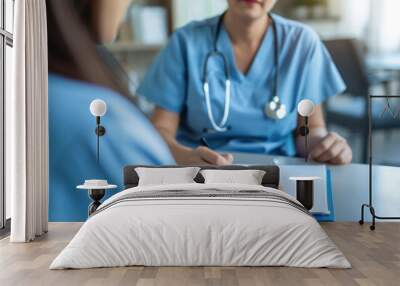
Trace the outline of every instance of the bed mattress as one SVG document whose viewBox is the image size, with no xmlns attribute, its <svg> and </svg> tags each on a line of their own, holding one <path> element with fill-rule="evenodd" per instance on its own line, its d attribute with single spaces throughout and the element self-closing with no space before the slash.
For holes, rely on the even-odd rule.
<svg viewBox="0 0 400 286">
<path fill-rule="evenodd" d="M 292 197 L 276 189 L 261 186 L 224 184 L 192 184 L 135 187 L 119 193 L 105 201 L 96 212 L 84 224 L 69 244 L 51 264 L 50 269 L 112 267 L 140 265 L 149 266 L 272 266 L 349 268 L 350 264 L 341 252 L 330 239 L 318 223 L 301 204 Z"/>
</svg>

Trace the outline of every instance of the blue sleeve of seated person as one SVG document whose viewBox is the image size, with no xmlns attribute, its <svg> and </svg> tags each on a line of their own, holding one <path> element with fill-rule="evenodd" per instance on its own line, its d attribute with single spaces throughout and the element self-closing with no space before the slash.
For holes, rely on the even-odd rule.
<svg viewBox="0 0 400 286">
<path fill-rule="evenodd" d="M 179 31 L 173 34 L 167 45 L 158 56 L 148 71 L 137 92 L 141 96 L 158 106 L 169 111 L 178 113 L 182 111 L 185 101 L 187 86 L 186 63 L 183 50 L 184 45 L 180 42 L 184 40 L 180 35 Z"/>
<path fill-rule="evenodd" d="M 304 83 L 300 95 L 302 99 L 311 99 L 314 103 L 319 104 L 323 103 L 328 97 L 342 93 L 346 88 L 343 80 L 325 46 L 316 33 L 307 27 L 303 29 L 305 33 L 305 42 L 308 46 L 307 60 L 304 66 Z"/>
<path fill-rule="evenodd" d="M 58 76 L 51 74 L 49 78 L 49 150 L 50 154 L 49 179 L 49 221 L 84 221 L 87 217 L 87 208 L 90 201 L 86 192 L 75 190 L 76 186 L 83 183 L 85 179 L 104 179 L 119 186 L 117 191 L 121 191 L 123 186 L 123 168 L 127 165 L 162 165 L 175 163 L 167 146 L 146 117 L 126 98 L 115 92 L 105 88 Z M 100 164 L 96 160 L 96 136 L 95 131 L 96 121 L 89 111 L 89 104 L 96 98 L 103 99 L 107 104 L 107 114 L 101 119 L 101 123 L 106 129 L 106 134 L 100 140 Z M 112 191 L 107 194 L 107 198 L 116 192 Z"/>
</svg>

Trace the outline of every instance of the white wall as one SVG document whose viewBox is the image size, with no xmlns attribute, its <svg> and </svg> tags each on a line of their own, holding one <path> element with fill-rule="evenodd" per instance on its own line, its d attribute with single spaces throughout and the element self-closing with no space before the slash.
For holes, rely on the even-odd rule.
<svg viewBox="0 0 400 286">
<path fill-rule="evenodd" d="M 196 0 L 192 1 L 184 0 L 173 0 L 173 6 L 174 28 L 178 28 L 186 24 L 191 21 L 204 19 L 222 13 L 226 9 L 227 5 L 227 0 Z"/>
<path fill-rule="evenodd" d="M 348 36 L 353 36 L 359 38 L 366 36 L 369 22 L 370 10 L 370 0 L 339 0 L 340 4 L 339 10 L 339 14 L 341 17 L 340 25 L 340 29 L 342 33 Z"/>
<path fill-rule="evenodd" d="M 370 0 L 328 0 L 329 13 L 333 19 L 312 21 L 306 21 L 305 23 L 313 27 L 320 36 L 325 39 L 343 37 L 352 37 L 361 39 L 367 37 L 370 12 Z"/>
<path fill-rule="evenodd" d="M 400 52 L 400 19 L 399 15 L 400 7 L 400 0 L 329 0 L 329 10 L 334 16 L 338 16 L 338 21 L 333 20 L 321 21 L 310 21 L 305 23 L 311 26 L 324 38 L 352 37 L 364 40 L 371 52 L 379 53 L 386 52 Z"/>
<path fill-rule="evenodd" d="M 380 52 L 400 52 L 400 18 L 399 14 L 400 10 L 400 0 L 371 0 L 371 14 L 370 12 L 371 25 L 369 31 L 370 36 L 368 39 L 368 44 L 373 52 L 379 53 Z"/>
</svg>

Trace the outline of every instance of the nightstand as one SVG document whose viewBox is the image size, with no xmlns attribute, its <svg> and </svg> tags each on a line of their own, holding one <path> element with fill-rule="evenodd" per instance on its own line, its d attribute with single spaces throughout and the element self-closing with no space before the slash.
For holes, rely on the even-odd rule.
<svg viewBox="0 0 400 286">
<path fill-rule="evenodd" d="M 303 204 L 303 205 L 307 210 L 311 210 L 313 208 L 314 198 L 314 181 L 322 179 L 319 177 L 290 177 L 289 179 L 293 181 L 296 181 L 296 197 L 299 202 Z"/>
<path fill-rule="evenodd" d="M 77 186 L 77 189 L 83 190 L 87 190 L 88 192 L 89 197 L 92 199 L 92 203 L 89 205 L 88 210 L 88 214 L 89 216 L 97 210 L 97 209 L 101 204 L 100 200 L 103 198 L 107 190 L 113 189 L 117 188 L 117 185 L 113 185 L 109 184 L 106 180 L 85 180 L 85 184 Z"/>
</svg>

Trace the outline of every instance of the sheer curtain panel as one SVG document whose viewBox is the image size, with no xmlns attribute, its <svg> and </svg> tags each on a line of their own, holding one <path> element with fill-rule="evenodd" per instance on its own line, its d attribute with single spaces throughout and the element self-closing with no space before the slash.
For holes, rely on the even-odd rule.
<svg viewBox="0 0 400 286">
<path fill-rule="evenodd" d="M 48 221 L 48 91 L 47 29 L 45 0 L 17 0 L 15 4 L 15 12 L 14 55 L 15 63 L 13 75 L 13 91 L 7 100 L 6 123 L 6 185 L 11 191 L 11 233 L 10 242 L 29 242 L 47 231 Z"/>
</svg>

